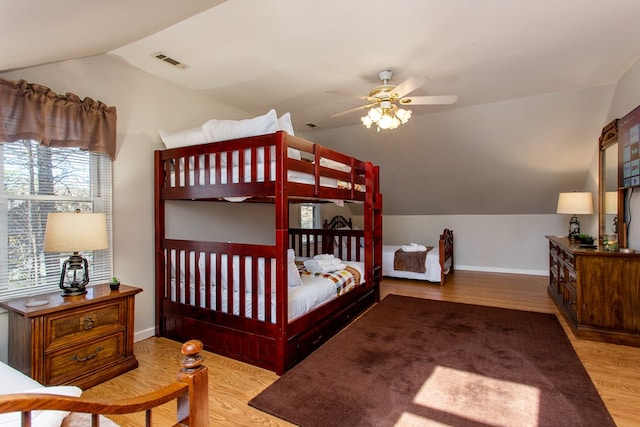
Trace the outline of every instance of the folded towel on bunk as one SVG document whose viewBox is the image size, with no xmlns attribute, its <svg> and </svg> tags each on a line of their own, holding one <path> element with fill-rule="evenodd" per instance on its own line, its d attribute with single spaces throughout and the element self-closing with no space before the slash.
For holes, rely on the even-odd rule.
<svg viewBox="0 0 640 427">
<path fill-rule="evenodd" d="M 313 259 L 318 260 L 331 260 L 335 258 L 333 254 L 321 254 L 313 256 Z"/>
<path fill-rule="evenodd" d="M 411 243 L 407 245 L 402 245 L 401 248 L 404 252 L 423 252 L 427 250 L 426 246 L 414 243 Z"/>
<path fill-rule="evenodd" d="M 313 259 L 304 261 L 304 265 L 306 270 L 312 273 L 327 273 L 345 269 L 346 265 L 338 258 L 324 259 L 317 259 Z"/>
</svg>

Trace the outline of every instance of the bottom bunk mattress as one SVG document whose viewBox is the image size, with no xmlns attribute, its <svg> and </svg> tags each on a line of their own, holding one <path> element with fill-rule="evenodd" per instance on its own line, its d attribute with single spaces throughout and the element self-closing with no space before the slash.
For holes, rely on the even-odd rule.
<svg viewBox="0 0 640 427">
<path fill-rule="evenodd" d="M 401 278 L 420 280 L 424 280 L 432 282 L 440 282 L 442 269 L 440 263 L 439 246 L 435 246 L 428 251 L 424 263 L 424 272 L 420 271 L 423 269 L 416 269 L 416 271 L 411 271 L 411 269 L 395 269 L 395 263 L 396 251 L 401 250 L 402 246 L 398 245 L 383 245 L 382 257 L 383 261 L 382 266 L 382 272 L 383 276 Z M 451 266 L 445 265 L 445 275 Z"/>
<path fill-rule="evenodd" d="M 251 318 L 272 323 L 276 323 L 276 315 L 277 297 L 275 289 L 275 265 L 271 269 L 271 298 L 264 298 L 264 268 L 258 268 L 259 285 L 258 295 L 255 299 L 249 282 L 253 276 L 250 270 L 246 270 L 244 275 L 246 282 L 244 296 L 241 301 L 240 294 L 238 260 L 234 259 L 234 273 L 233 288 L 230 293 L 227 276 L 226 259 L 222 259 L 221 288 L 219 294 L 215 283 L 209 286 L 209 291 L 207 296 L 204 274 L 200 274 L 199 295 L 196 297 L 193 275 L 187 290 L 182 276 L 180 286 L 176 287 L 175 275 L 171 281 L 171 289 L 167 299 L 171 301 L 209 309 L 238 316 L 244 311 L 243 317 Z M 301 264 L 290 261 L 288 272 L 289 277 L 288 296 L 288 320 L 292 321 L 303 315 L 364 283 L 364 262 L 344 262 L 346 268 L 334 272 L 320 273 L 312 273 L 305 271 Z M 270 310 L 268 318 L 265 314 L 265 307 L 268 303 Z M 210 274 L 215 277 L 215 270 Z"/>
</svg>

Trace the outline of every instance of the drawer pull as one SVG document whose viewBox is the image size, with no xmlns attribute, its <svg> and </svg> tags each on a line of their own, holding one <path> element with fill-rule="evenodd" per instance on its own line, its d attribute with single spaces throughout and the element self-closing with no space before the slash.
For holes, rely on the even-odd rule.
<svg viewBox="0 0 640 427">
<path fill-rule="evenodd" d="M 74 360 L 80 362 L 85 362 L 94 358 L 97 357 L 98 353 L 103 350 L 103 347 L 98 346 L 95 351 L 94 353 L 90 354 L 85 357 L 80 357 L 76 354 L 74 354 L 71 358 L 71 360 Z"/>
<path fill-rule="evenodd" d="M 322 333 L 321 335 L 319 335 L 312 343 L 311 342 L 312 346 L 316 346 L 320 341 L 321 343 L 321 341 L 323 337 Z"/>
<path fill-rule="evenodd" d="M 96 323 L 95 319 L 90 316 L 87 316 L 83 321 L 83 329 L 85 330 L 89 330 L 95 327 Z"/>
</svg>

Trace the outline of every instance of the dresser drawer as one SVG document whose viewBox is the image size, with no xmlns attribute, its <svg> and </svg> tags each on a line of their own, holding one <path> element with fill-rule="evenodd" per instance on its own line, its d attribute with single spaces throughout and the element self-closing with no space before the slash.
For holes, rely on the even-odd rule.
<svg viewBox="0 0 640 427">
<path fill-rule="evenodd" d="M 46 340 L 44 346 L 46 351 L 52 350 L 98 336 L 116 332 L 122 330 L 126 327 L 126 319 L 122 302 L 115 302 L 97 307 L 91 307 L 83 309 L 70 310 L 64 313 L 54 314 L 45 317 L 44 322 Z"/>
<path fill-rule="evenodd" d="M 334 332 L 334 328 L 330 319 L 317 325 L 311 330 L 299 337 L 296 344 L 297 346 L 297 353 L 298 357 L 297 360 L 302 360 L 318 348 L 331 337 Z"/>
<path fill-rule="evenodd" d="M 576 319 L 577 317 L 577 293 L 575 287 L 570 283 L 565 283 L 562 294 L 563 298 L 563 303 L 568 309 L 573 318 Z"/>
<path fill-rule="evenodd" d="M 110 363 L 116 363 L 122 360 L 125 356 L 125 333 L 121 332 L 85 344 L 45 354 L 45 360 L 44 360 L 46 376 L 45 383 L 49 385 L 63 384 L 74 378 L 88 374 Z"/>
<path fill-rule="evenodd" d="M 570 269 L 575 271 L 576 267 L 576 264 L 575 257 L 573 254 L 566 252 L 562 252 L 562 260 L 566 267 Z"/>
</svg>

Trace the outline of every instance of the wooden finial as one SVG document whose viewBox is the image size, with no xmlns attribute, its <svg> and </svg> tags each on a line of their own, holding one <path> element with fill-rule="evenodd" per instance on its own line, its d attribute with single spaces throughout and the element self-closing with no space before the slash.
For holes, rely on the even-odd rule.
<svg viewBox="0 0 640 427">
<path fill-rule="evenodd" d="M 197 340 L 189 340 L 182 345 L 181 352 L 184 356 L 181 363 L 183 367 L 182 371 L 186 372 L 193 371 L 199 369 L 203 361 L 203 357 L 199 354 L 203 349 L 203 345 L 201 341 Z"/>
</svg>

